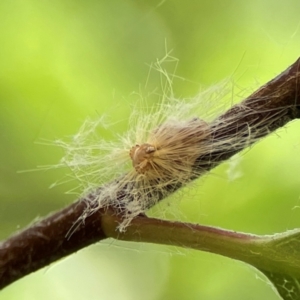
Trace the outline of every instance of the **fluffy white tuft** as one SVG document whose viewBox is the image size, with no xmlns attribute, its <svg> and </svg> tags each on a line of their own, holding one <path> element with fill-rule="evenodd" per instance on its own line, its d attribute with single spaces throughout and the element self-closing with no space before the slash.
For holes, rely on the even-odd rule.
<svg viewBox="0 0 300 300">
<path fill-rule="evenodd" d="M 89 203 L 87 214 L 91 213 L 96 209 L 108 207 L 112 207 L 118 212 L 122 212 L 123 221 L 119 226 L 119 231 L 124 231 L 134 217 L 145 212 L 150 207 L 179 187 L 184 186 L 200 174 L 193 167 L 196 160 L 202 154 L 207 154 L 211 137 L 208 124 L 210 118 L 219 102 L 226 92 L 224 86 L 214 87 L 192 99 L 177 99 L 173 96 L 172 87 L 172 79 L 162 67 L 160 62 L 154 66 L 164 76 L 166 85 L 163 85 L 163 90 L 159 100 L 160 104 L 153 107 L 147 107 L 145 99 L 140 100 L 141 108 L 135 107 L 130 118 L 130 130 L 122 136 L 117 136 L 113 142 L 103 139 L 99 133 L 99 129 L 109 128 L 103 118 L 96 120 L 87 119 L 70 141 L 57 141 L 56 145 L 64 149 L 65 154 L 58 166 L 67 166 L 80 184 L 80 188 L 83 199 L 92 199 L 93 204 Z"/>
</svg>

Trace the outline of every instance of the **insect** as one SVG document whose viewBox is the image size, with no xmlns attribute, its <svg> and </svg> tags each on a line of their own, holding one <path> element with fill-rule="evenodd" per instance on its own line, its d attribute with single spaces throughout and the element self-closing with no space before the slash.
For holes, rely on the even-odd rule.
<svg viewBox="0 0 300 300">
<path fill-rule="evenodd" d="M 202 93 L 195 98 L 186 100 L 175 98 L 170 88 L 168 93 L 163 91 L 159 103 L 149 108 L 143 100 L 140 109 L 133 109 L 129 124 L 129 130 L 121 136 L 117 135 L 114 140 L 105 140 L 101 133 L 108 127 L 103 118 L 96 120 L 87 119 L 79 130 L 69 142 L 63 141 L 57 141 L 57 145 L 64 149 L 65 154 L 58 166 L 66 166 L 71 170 L 73 175 L 79 183 L 80 194 L 83 199 L 92 199 L 94 203 L 87 202 L 87 215 L 100 208 L 112 207 L 118 212 L 122 212 L 123 220 L 119 227 L 119 231 L 124 231 L 134 217 L 143 213 L 159 201 L 179 188 L 184 186 L 200 175 L 201 171 L 194 166 L 198 158 L 210 152 L 212 139 L 209 121 L 204 118 L 211 114 L 210 110 L 207 108 L 203 117 L 203 106 L 213 106 L 212 98 L 218 101 L 222 94 L 220 90 L 223 86 L 218 89 L 213 89 Z M 171 86 L 172 80 L 167 77 L 167 83 Z"/>
</svg>

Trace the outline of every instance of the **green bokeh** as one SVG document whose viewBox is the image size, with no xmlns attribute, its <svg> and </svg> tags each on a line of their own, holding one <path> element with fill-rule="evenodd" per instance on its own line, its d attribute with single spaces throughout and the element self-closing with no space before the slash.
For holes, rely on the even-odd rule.
<svg viewBox="0 0 300 300">
<path fill-rule="evenodd" d="M 40 144 L 74 134 L 87 117 L 96 118 L 106 112 L 113 122 L 120 122 L 114 128 L 118 134 L 125 131 L 132 104 L 136 101 L 135 92 L 151 93 L 160 83 L 160 76 L 153 71 L 149 78 L 149 65 L 165 55 L 168 50 L 179 60 L 173 88 L 177 97 L 191 97 L 204 87 L 213 85 L 226 77 L 235 82 L 234 101 L 276 75 L 296 60 L 300 52 L 300 25 L 299 18 L 300 4 L 299 0 L 247 1 L 174 1 L 135 1 L 1 0 L 0 5 L 0 195 L 0 237 L 4 238 L 35 219 L 62 207 L 74 200 L 77 196 L 64 193 L 72 188 L 72 183 L 48 189 L 51 184 L 62 179 L 67 170 L 51 170 L 47 172 L 18 172 L 58 162 L 63 154 L 57 148 Z M 0 299 L 121 299 L 156 299 L 207 299 L 211 300 L 232 299 L 279 299 L 264 278 L 251 268 L 235 261 L 205 253 L 162 246 L 131 244 L 112 241 L 91 247 L 21 280 L 4 290 L 0 295 Z M 270 234 L 300 226 L 299 196 L 300 192 L 300 145 L 299 122 L 293 122 L 228 163 L 224 164 L 186 191 L 186 196 L 172 204 L 163 203 L 151 212 L 163 211 L 167 217 L 259 234 Z"/>
</svg>

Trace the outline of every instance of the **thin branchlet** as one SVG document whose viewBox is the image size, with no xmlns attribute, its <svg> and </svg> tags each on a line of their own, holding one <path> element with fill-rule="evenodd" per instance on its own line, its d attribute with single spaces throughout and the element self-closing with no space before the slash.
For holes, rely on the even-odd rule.
<svg viewBox="0 0 300 300">
<path fill-rule="evenodd" d="M 288 69 L 237 105 L 211 121 L 203 121 L 191 118 L 161 120 L 158 113 L 148 117 L 145 122 L 149 121 L 150 126 L 146 133 L 139 136 L 132 140 L 126 137 L 119 143 L 128 163 L 126 173 L 122 167 L 113 181 L 91 190 L 77 202 L 30 226 L 0 244 L 0 287 L 4 287 L 12 282 L 73 252 L 106 237 L 101 224 L 102 216 L 112 210 L 123 217 L 123 221 L 119 229 L 125 230 L 134 214 L 150 207 L 191 180 L 207 172 L 225 160 L 292 120 L 300 117 L 300 58 Z M 62 164 L 66 164 L 75 170 L 79 167 L 78 157 L 80 157 L 81 166 L 86 165 L 87 169 L 83 170 L 79 178 L 83 182 L 84 175 L 89 175 L 95 182 L 106 177 L 89 167 L 96 162 L 101 165 L 104 161 L 101 155 L 103 148 L 111 149 L 111 144 L 102 143 L 101 148 L 93 142 L 87 147 L 83 147 L 82 140 L 92 137 L 89 133 L 94 131 L 98 124 L 87 121 L 81 131 L 74 138 L 73 146 L 77 144 L 79 156 L 74 157 L 70 143 L 60 142 L 67 152 Z M 176 124 L 179 132 L 184 134 L 187 140 L 182 143 L 198 141 L 201 145 L 196 144 L 193 148 L 201 151 L 196 155 L 194 150 L 184 149 L 188 155 L 174 161 L 174 167 L 165 162 L 160 162 L 159 147 L 154 135 L 161 129 L 162 135 L 167 134 L 169 142 L 174 139 L 168 133 L 170 125 L 174 129 Z M 141 179 L 144 172 L 139 172 L 131 165 L 137 163 L 130 160 L 130 149 L 146 143 L 150 145 L 149 152 L 153 153 L 141 167 L 153 174 L 147 179 L 146 185 Z M 184 180 L 175 180 L 168 175 L 173 168 L 180 169 L 183 165 L 186 172 L 183 176 Z M 163 174 L 163 180 L 154 176 L 157 163 L 160 167 Z M 151 180 L 158 182 L 159 188 L 153 188 Z M 138 160 L 138 164 L 145 159 L 142 155 Z M 139 203 L 140 199 L 148 199 L 143 203 Z M 172 151 L 177 146 L 173 142 Z M 73 234 L 68 234 L 73 226 Z M 88 188 L 94 188 L 93 184 Z M 100 155 L 94 156 L 95 152 Z M 114 152 L 111 157 L 115 157 Z"/>
</svg>

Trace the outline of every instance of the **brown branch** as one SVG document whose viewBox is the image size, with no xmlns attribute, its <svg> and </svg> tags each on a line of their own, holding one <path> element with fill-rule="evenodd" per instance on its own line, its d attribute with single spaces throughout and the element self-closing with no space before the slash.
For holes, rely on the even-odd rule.
<svg viewBox="0 0 300 300">
<path fill-rule="evenodd" d="M 2 288 L 20 278 L 78 250 L 107 237 L 102 230 L 101 221 L 101 216 L 100 211 L 95 213 L 90 217 L 85 219 L 85 223 L 78 223 L 78 227 L 69 235 L 70 231 L 76 225 L 86 208 L 86 203 L 82 201 L 78 201 L 62 210 L 55 213 L 46 218 L 31 225 L 26 229 L 14 235 L 0 244 L 0 287 Z"/>
<path fill-rule="evenodd" d="M 239 104 L 234 106 L 210 124 L 210 144 L 209 151 L 197 159 L 195 167 L 199 174 L 207 172 L 222 162 L 266 135 L 294 119 L 299 118 L 300 114 L 300 58 L 295 63 L 278 76 L 259 89 Z M 75 203 L 63 209 L 17 233 L 0 244 L 0 289 L 20 278 L 76 251 L 84 247 L 108 237 L 102 228 L 102 216 L 109 212 L 102 209 L 95 209 L 94 213 L 82 218 L 88 205 L 95 205 L 94 197 L 90 194 L 89 199 L 81 199 Z M 169 189 L 171 193 L 181 186 L 170 186 Z M 126 196 L 122 190 L 117 193 L 119 198 Z M 101 194 L 101 189 L 96 192 Z"/>
</svg>

